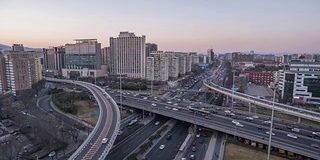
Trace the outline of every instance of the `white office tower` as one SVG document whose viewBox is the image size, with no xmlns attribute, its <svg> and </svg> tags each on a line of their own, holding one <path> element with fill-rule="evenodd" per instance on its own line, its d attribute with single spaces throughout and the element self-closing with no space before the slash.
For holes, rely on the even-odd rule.
<svg viewBox="0 0 320 160">
<path fill-rule="evenodd" d="M 128 77 L 145 79 L 146 77 L 146 60 L 145 43 L 146 37 L 143 35 L 140 37 L 134 35 L 134 33 L 126 32 L 120 32 L 119 37 L 116 38 L 110 37 L 110 59 L 111 64 L 110 65 L 110 69 L 111 75 L 125 75 Z"/>
</svg>

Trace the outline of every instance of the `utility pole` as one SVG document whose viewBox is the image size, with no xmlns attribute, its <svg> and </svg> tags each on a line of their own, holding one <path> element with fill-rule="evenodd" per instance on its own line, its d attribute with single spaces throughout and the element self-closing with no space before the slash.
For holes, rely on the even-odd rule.
<svg viewBox="0 0 320 160">
<path fill-rule="evenodd" d="M 234 84 L 235 80 L 235 72 L 237 71 L 233 70 L 232 69 L 233 75 L 233 79 L 232 92 L 233 93 L 232 100 L 232 109 L 234 106 L 234 94 L 235 90 L 234 92 L 235 86 Z"/>
<path fill-rule="evenodd" d="M 271 117 L 271 121 L 269 135 L 268 150 L 268 154 L 267 159 L 270 160 L 270 156 L 271 144 L 272 134 L 273 126 L 274 112 L 275 98 L 275 90 L 274 88 L 273 98 L 272 113 Z"/>
</svg>

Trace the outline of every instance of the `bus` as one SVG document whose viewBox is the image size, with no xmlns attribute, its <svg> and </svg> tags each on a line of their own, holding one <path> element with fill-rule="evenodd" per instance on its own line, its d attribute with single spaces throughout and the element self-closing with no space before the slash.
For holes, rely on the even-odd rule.
<svg viewBox="0 0 320 160">
<path fill-rule="evenodd" d="M 209 116 L 210 114 L 210 112 L 205 110 L 204 108 L 200 109 L 195 108 L 188 106 L 189 113 L 190 112 L 197 114 L 200 114 L 205 116 Z"/>
</svg>

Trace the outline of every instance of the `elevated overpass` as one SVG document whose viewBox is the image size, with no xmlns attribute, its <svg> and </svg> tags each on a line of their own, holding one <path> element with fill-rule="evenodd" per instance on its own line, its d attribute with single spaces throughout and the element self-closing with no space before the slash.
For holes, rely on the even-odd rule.
<svg viewBox="0 0 320 160">
<path fill-rule="evenodd" d="M 61 79 L 45 78 L 46 80 L 51 82 L 68 83 L 75 84 L 83 87 L 89 90 L 93 95 L 98 103 L 100 112 L 98 121 L 93 130 L 86 139 L 81 145 L 69 158 L 69 160 L 92 160 L 90 159 L 104 160 L 111 148 L 115 140 L 119 130 L 120 122 L 120 112 L 118 107 L 115 101 L 111 97 L 108 93 L 107 93 L 101 88 L 97 86 L 90 83 L 78 81 L 67 80 Z M 103 137 L 108 139 L 107 143 L 103 144 L 102 141 Z"/>
<path fill-rule="evenodd" d="M 124 105 L 140 109 L 183 121 L 196 124 L 202 126 L 247 139 L 260 143 L 264 144 L 268 144 L 268 139 L 269 135 L 265 131 L 269 131 L 269 127 L 261 125 L 261 123 L 257 124 L 243 120 L 245 119 L 238 119 L 244 127 L 238 127 L 230 121 L 234 119 L 221 114 L 211 114 L 210 118 L 206 120 L 205 116 L 195 114 L 188 111 L 186 106 L 179 104 L 179 107 L 183 107 L 183 109 L 178 111 L 174 111 L 171 109 L 166 108 L 169 107 L 178 107 L 173 105 L 157 101 L 150 98 L 150 100 L 146 100 L 129 95 L 126 95 L 126 99 L 121 103 Z M 274 130 L 275 135 L 272 139 L 272 146 L 278 148 L 282 149 L 312 158 L 317 159 L 320 155 L 319 150 L 315 148 L 311 147 L 311 144 L 320 143 L 320 140 L 297 134 L 298 138 L 293 140 L 293 139 L 287 136 L 288 132 L 281 130 Z M 120 104 L 119 98 L 114 97 L 115 101 Z M 257 125 L 263 128 L 261 129 L 257 129 Z M 151 105 L 154 102 L 156 106 Z"/>
<path fill-rule="evenodd" d="M 253 96 L 238 92 L 233 91 L 230 89 L 225 88 L 213 83 L 210 80 L 206 79 L 207 80 L 203 80 L 203 84 L 207 87 L 215 91 L 219 92 L 223 94 L 252 104 L 264 107 L 270 109 L 272 109 L 273 105 L 273 102 L 268 100 L 258 98 L 258 97 Z M 282 112 L 286 114 L 292 115 L 310 120 L 318 122 L 320 122 L 320 113 L 303 109 L 302 109 L 288 105 L 275 102 L 274 107 L 275 110 Z"/>
</svg>

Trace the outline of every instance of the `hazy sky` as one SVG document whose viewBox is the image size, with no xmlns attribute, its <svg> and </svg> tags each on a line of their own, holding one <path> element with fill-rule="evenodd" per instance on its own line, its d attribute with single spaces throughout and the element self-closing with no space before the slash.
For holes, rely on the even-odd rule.
<svg viewBox="0 0 320 160">
<path fill-rule="evenodd" d="M 183 51 L 197 51 L 204 52 L 211 47 L 217 52 L 244 51 L 254 50 L 258 52 L 320 52 L 320 0 L 193 0 L 116 0 L 112 1 L 100 0 L 18 0 L 0 0 L 0 43 L 10 45 L 14 43 L 21 43 L 29 47 L 44 47 L 62 45 L 69 43 L 73 43 L 73 39 L 80 38 L 97 38 L 103 47 L 109 46 L 109 37 L 117 37 L 120 31 L 128 31 L 133 32 L 137 35 L 146 35 L 147 41 L 157 43 L 160 50 Z"/>
</svg>

